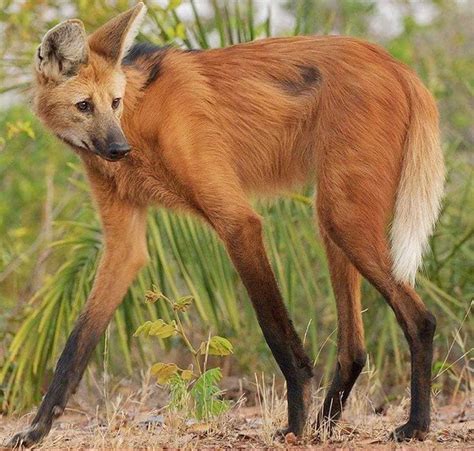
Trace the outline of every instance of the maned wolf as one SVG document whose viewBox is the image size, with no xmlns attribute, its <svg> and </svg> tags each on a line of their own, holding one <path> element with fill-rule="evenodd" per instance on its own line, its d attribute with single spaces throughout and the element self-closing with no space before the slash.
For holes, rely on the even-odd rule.
<svg viewBox="0 0 474 451">
<path fill-rule="evenodd" d="M 271 194 L 313 180 L 317 187 L 316 210 L 325 246 L 338 310 L 338 362 L 317 426 L 334 424 L 366 360 L 360 298 L 360 280 L 363 275 L 387 300 L 405 334 L 411 351 L 411 407 L 408 422 L 394 431 L 395 440 L 423 439 L 429 429 L 432 344 L 436 321 L 413 289 L 415 275 L 438 215 L 444 182 L 444 165 L 439 141 L 438 114 L 432 97 L 413 72 L 377 46 L 352 38 L 339 36 L 278 38 L 204 51 L 190 51 L 132 43 L 147 9 L 140 3 L 87 36 L 80 20 L 67 20 L 47 32 L 36 54 L 34 104 L 41 121 L 81 157 L 101 216 L 105 248 L 90 297 L 60 357 L 52 383 L 30 428 L 11 439 L 10 446 L 31 445 L 44 437 L 78 385 L 91 353 L 138 271 L 147 263 L 146 214 L 148 205 L 159 205 L 193 213 L 212 226 L 224 243 L 253 303 L 263 334 L 288 384 L 288 431 L 300 436 L 305 426 L 313 367 L 289 318 L 264 248 L 261 217 L 250 207 L 249 196 Z"/>
</svg>

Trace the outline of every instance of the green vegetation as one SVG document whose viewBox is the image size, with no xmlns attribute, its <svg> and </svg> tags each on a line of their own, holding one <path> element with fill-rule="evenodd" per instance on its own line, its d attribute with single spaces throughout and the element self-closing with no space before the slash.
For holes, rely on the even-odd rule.
<svg viewBox="0 0 474 451">
<path fill-rule="evenodd" d="M 0 109 L 0 401 L 5 411 L 22 410 L 41 399 L 41 389 L 89 292 L 101 247 L 100 226 L 91 202 L 83 171 L 76 157 L 42 128 L 26 104 L 29 64 L 43 32 L 64 17 L 63 1 L 50 0 L 46 2 L 0 0 L 1 91 L 12 107 Z M 184 21 L 179 17 L 179 1 L 171 1 L 168 8 L 151 7 L 140 40 L 204 47 L 231 44 L 273 34 L 340 32 L 354 34 L 382 43 L 393 55 L 415 68 L 438 99 L 442 117 L 444 147 L 449 171 L 447 194 L 441 219 L 431 243 L 432 249 L 417 280 L 419 293 L 438 318 L 435 355 L 435 388 L 446 393 L 469 388 L 469 372 L 465 369 L 473 348 L 467 339 L 474 332 L 467 318 L 474 289 L 472 273 L 474 200 L 472 175 L 474 64 L 472 52 L 472 12 L 466 2 L 425 0 L 433 16 L 423 25 L 405 1 L 394 2 L 402 13 L 401 29 L 389 37 L 373 31 L 378 3 L 359 0 L 321 0 L 286 2 L 294 27 L 274 30 L 272 10 L 262 14 L 251 1 L 227 2 L 210 1 L 212 14 L 202 15 L 197 1 L 190 1 L 191 19 Z M 148 319 L 155 327 L 160 319 L 169 325 L 178 313 L 169 302 L 142 303 L 143 295 L 153 284 L 175 300 L 190 292 L 196 309 L 182 313 L 183 328 L 192 329 L 194 339 L 206 340 L 210 328 L 233 342 L 232 370 L 237 374 L 276 370 L 260 332 L 249 300 L 219 241 L 207 227 L 190 217 L 159 210 L 150 211 L 148 238 L 151 262 L 140 274 L 114 318 L 109 345 L 110 364 L 116 375 L 133 375 L 135 362 L 150 364 L 164 359 L 166 349 L 183 349 L 183 340 L 158 340 L 160 346 L 150 346 L 150 340 L 132 339 L 133 332 Z M 317 357 L 316 373 L 327 380 L 335 363 L 336 312 L 323 249 L 313 222 L 312 192 L 309 188 L 302 193 L 289 193 L 280 200 L 261 202 L 256 207 L 265 218 L 266 243 L 288 308 L 312 355 Z M 368 283 L 363 290 L 364 317 L 369 354 L 378 378 L 395 389 L 408 381 L 408 349 L 391 311 Z M 87 2 L 69 0 L 68 16 L 83 17 L 89 31 L 117 12 L 129 7 L 127 0 Z M 176 381 L 171 390 L 177 405 L 185 390 Z M 103 358 L 103 343 L 94 355 L 97 363 Z M 218 382 L 219 374 L 212 373 L 211 387 Z"/>
<path fill-rule="evenodd" d="M 209 356 L 226 356 L 232 354 L 234 348 L 226 338 L 218 336 L 211 336 L 201 343 L 199 347 L 194 347 L 184 327 L 181 315 L 188 310 L 193 301 L 192 296 L 185 296 L 174 302 L 164 295 L 154 290 L 147 293 L 147 301 L 153 303 L 159 300 L 164 300 L 169 306 L 174 318 L 170 323 L 160 319 L 153 321 L 148 321 L 138 327 L 134 335 L 135 337 L 142 335 L 156 337 L 163 339 L 179 336 L 185 348 L 191 356 L 195 366 L 191 363 L 187 369 L 182 369 L 175 363 L 155 363 L 151 368 L 151 374 L 156 377 L 157 383 L 169 386 L 170 400 L 167 409 L 173 416 L 180 415 L 184 422 L 190 415 L 200 420 L 205 420 L 209 421 L 227 411 L 230 406 L 229 402 L 218 398 L 221 393 L 218 383 L 222 378 L 222 373 L 219 367 L 207 369 Z"/>
</svg>

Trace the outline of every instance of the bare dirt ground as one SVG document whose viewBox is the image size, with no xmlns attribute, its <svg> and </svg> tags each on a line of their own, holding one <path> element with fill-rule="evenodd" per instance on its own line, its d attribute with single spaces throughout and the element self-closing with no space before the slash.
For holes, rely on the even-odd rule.
<svg viewBox="0 0 474 451">
<path fill-rule="evenodd" d="M 258 393 L 256 404 L 248 407 L 242 397 L 228 413 L 211 423 L 197 422 L 164 409 L 151 409 L 149 397 L 140 389 L 131 394 L 116 393 L 95 400 L 101 403 L 101 407 L 91 408 L 93 401 L 81 402 L 81 393 L 77 394 L 71 408 L 67 409 L 65 415 L 56 421 L 50 434 L 38 447 L 39 449 L 66 448 L 70 449 L 85 448 L 111 449 L 130 448 L 279 448 L 286 447 L 303 448 L 402 448 L 440 448 L 474 449 L 474 400 L 467 395 L 459 396 L 448 405 L 435 398 L 433 408 L 433 419 L 431 431 L 424 442 L 414 442 L 395 444 L 387 439 L 393 429 L 405 421 L 409 405 L 408 399 L 393 402 L 376 409 L 368 398 L 362 392 L 355 393 L 346 409 L 343 418 L 332 437 L 316 437 L 310 429 L 300 441 L 287 443 L 275 438 L 274 432 L 283 426 L 285 421 L 285 403 L 274 389 L 266 387 Z M 19 417 L 0 417 L 0 448 L 16 432 L 24 428 L 32 418 L 32 413 Z M 311 416 L 314 420 L 319 399 L 315 399 L 315 406 Z"/>
</svg>

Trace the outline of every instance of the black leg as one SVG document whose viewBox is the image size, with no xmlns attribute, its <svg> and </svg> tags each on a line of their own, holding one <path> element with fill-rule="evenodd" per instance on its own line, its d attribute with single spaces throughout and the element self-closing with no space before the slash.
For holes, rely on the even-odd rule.
<svg viewBox="0 0 474 451">
<path fill-rule="evenodd" d="M 102 212 L 106 242 L 104 254 L 101 260 L 91 293 L 89 297 L 84 311 L 79 318 L 59 359 L 52 382 L 30 427 L 24 431 L 17 434 L 11 439 L 8 446 L 13 447 L 23 446 L 28 447 L 39 441 L 48 434 L 55 418 L 62 414 L 71 395 L 77 388 L 93 351 L 139 269 L 145 264 L 147 259 L 146 240 L 146 212 L 120 203 L 115 204 L 107 198 L 106 213 Z"/>
<path fill-rule="evenodd" d="M 414 322 L 415 326 L 410 327 L 405 321 L 401 320 L 402 327 L 409 343 L 411 355 L 411 404 L 409 418 L 408 422 L 395 430 L 392 435 L 392 438 L 397 441 L 402 441 L 414 438 L 423 440 L 429 430 L 430 424 L 430 419 L 431 371 L 433 352 L 433 339 L 436 326 L 436 321 L 434 316 L 430 312 L 425 312 L 416 318 Z"/>
<path fill-rule="evenodd" d="M 365 365 L 366 357 L 364 341 L 364 331 L 361 311 L 360 288 L 360 275 L 343 251 L 333 242 L 320 224 L 321 233 L 325 244 L 332 285 L 336 301 L 338 316 L 338 359 L 334 376 L 324 402 L 323 407 L 318 417 L 317 428 L 324 428 L 329 434 L 336 421 L 340 418 L 343 408 L 352 388 Z"/>
<path fill-rule="evenodd" d="M 79 318 L 74 329 L 69 338 L 58 362 L 52 382 L 44 398 L 30 427 L 26 430 L 15 435 L 9 442 L 9 447 L 29 447 L 39 441 L 49 433 L 54 419 L 62 414 L 70 396 L 77 388 L 92 352 L 100 338 L 100 334 L 86 314 Z"/>
<path fill-rule="evenodd" d="M 294 328 L 284 304 L 264 248 L 261 222 L 257 215 L 251 213 L 245 217 L 235 221 L 233 226 L 228 226 L 220 234 L 224 240 L 231 258 L 248 292 L 256 312 L 259 323 L 265 338 L 287 382 L 288 400 L 288 427 L 287 432 L 292 432 L 296 435 L 301 435 L 306 422 L 310 393 L 310 381 L 312 377 L 312 365 L 303 348 L 302 343 Z"/>
</svg>

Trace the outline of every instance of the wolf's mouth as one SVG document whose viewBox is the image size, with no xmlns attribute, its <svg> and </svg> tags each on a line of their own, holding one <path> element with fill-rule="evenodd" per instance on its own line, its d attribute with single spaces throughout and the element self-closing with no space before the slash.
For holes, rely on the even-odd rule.
<svg viewBox="0 0 474 451">
<path fill-rule="evenodd" d="M 128 152 L 123 154 L 117 155 L 113 157 L 108 156 L 103 154 L 97 150 L 90 147 L 90 146 L 86 141 L 82 140 L 80 144 L 72 142 L 71 140 L 63 136 L 57 135 L 61 140 L 74 149 L 83 151 L 87 151 L 109 162 L 116 162 L 121 160 L 127 156 Z"/>
<path fill-rule="evenodd" d="M 81 140 L 81 145 L 77 145 L 79 144 L 73 142 L 65 136 L 57 135 L 58 138 L 68 145 L 74 149 L 77 149 L 85 151 L 89 151 L 91 150 L 89 146 L 85 141 Z"/>
<path fill-rule="evenodd" d="M 109 162 L 117 162 L 125 158 L 128 155 L 124 155 L 115 157 L 108 157 L 103 155 L 99 153 L 95 153 L 103 159 Z"/>
<path fill-rule="evenodd" d="M 89 151 L 91 150 L 88 144 L 83 140 L 81 140 L 81 144 L 83 145 L 85 150 L 89 150 Z"/>
</svg>

